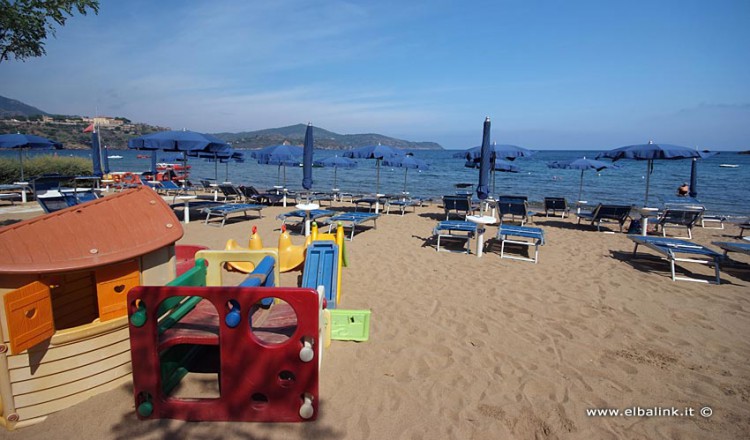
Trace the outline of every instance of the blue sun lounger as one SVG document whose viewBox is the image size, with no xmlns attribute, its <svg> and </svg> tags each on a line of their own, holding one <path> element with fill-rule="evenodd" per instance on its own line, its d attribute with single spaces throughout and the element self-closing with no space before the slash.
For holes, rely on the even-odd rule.
<svg viewBox="0 0 750 440">
<path fill-rule="evenodd" d="M 635 244 L 632 257 L 636 256 L 637 250 L 639 245 L 645 246 L 663 255 L 664 258 L 670 262 L 672 280 L 694 281 L 708 283 L 708 280 L 685 277 L 678 277 L 675 273 L 675 262 L 690 262 L 704 264 L 714 264 L 715 274 L 715 283 L 720 285 L 720 262 L 724 258 L 723 254 L 702 245 L 684 240 L 672 238 L 641 236 L 639 235 L 627 235 Z M 693 258 L 679 257 L 678 254 L 685 254 L 694 257 L 703 257 L 701 258 Z"/>
<path fill-rule="evenodd" d="M 499 226 L 496 237 L 501 243 L 501 250 L 500 257 L 525 261 L 538 262 L 538 256 L 539 246 L 545 244 L 544 231 L 540 228 L 535 227 L 517 226 L 503 224 Z M 506 256 L 504 252 L 506 243 L 521 245 L 529 247 L 534 246 L 535 248 L 533 259 L 519 256 Z"/>
<path fill-rule="evenodd" d="M 750 242 L 740 243 L 742 242 L 713 242 L 713 244 L 719 247 L 724 250 L 724 255 L 727 256 L 728 252 L 737 252 L 746 254 L 750 255 Z"/>
<path fill-rule="evenodd" d="M 302 210 L 295 210 L 290 212 L 279 214 L 276 218 L 282 221 L 282 225 L 286 224 L 287 220 L 291 218 L 298 218 L 300 223 L 306 219 L 306 211 Z M 309 211 L 310 219 L 312 221 L 320 218 L 333 216 L 336 212 L 335 211 L 327 210 L 316 209 L 316 210 Z"/>
<path fill-rule="evenodd" d="M 459 252 L 470 253 L 470 240 L 475 234 L 477 230 L 477 224 L 469 221 L 453 220 L 448 220 L 444 221 L 440 221 L 433 230 L 433 235 L 437 237 L 437 252 L 441 251 L 440 246 L 441 238 L 456 239 L 465 240 L 465 250 L 461 251 L 450 251 L 453 252 Z M 444 249 L 446 251 L 450 250 Z"/>
<path fill-rule="evenodd" d="M 266 206 L 257 204 L 230 203 L 217 206 L 213 206 L 205 208 L 201 211 L 207 214 L 206 217 L 205 224 L 210 224 L 209 221 L 212 217 L 221 217 L 222 219 L 220 226 L 223 227 L 228 216 L 233 213 L 240 212 L 244 212 L 244 216 L 248 216 L 247 211 L 257 211 L 258 217 L 262 217 L 261 211 Z"/>
<path fill-rule="evenodd" d="M 329 226 L 329 234 L 337 222 L 348 222 L 349 224 L 343 226 L 351 228 L 350 240 L 353 240 L 355 232 L 356 226 L 368 221 L 373 221 L 373 226 L 376 230 L 377 226 L 376 221 L 380 214 L 376 214 L 360 212 L 348 212 L 333 216 L 325 221 Z"/>
</svg>

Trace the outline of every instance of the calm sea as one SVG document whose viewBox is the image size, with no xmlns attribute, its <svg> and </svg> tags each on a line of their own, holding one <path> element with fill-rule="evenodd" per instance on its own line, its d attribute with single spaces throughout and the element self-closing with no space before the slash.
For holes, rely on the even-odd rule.
<svg viewBox="0 0 750 440">
<path fill-rule="evenodd" d="M 545 196 L 566 197 L 570 202 L 578 199 L 580 171 L 547 168 L 547 163 L 556 160 L 566 160 L 584 157 L 595 158 L 597 151 L 560 151 L 544 150 L 528 158 L 519 158 L 514 162 L 522 171 L 518 173 L 496 173 L 494 194 L 527 195 L 530 201 L 542 201 Z M 738 216 L 750 216 L 750 155 L 743 155 L 733 152 L 722 152 L 712 157 L 698 161 L 698 198 L 711 213 Z M 588 171 L 584 172 L 583 199 L 592 203 L 598 202 L 643 205 L 647 168 L 646 161 L 621 160 L 617 162 L 619 169 L 606 169 L 600 172 Z M 414 157 L 426 160 L 431 167 L 426 171 L 408 170 L 406 188 L 412 195 L 435 197 L 455 193 L 457 183 L 477 183 L 478 170 L 464 167 L 464 160 L 452 157 L 458 150 L 418 151 Z M 208 178 L 265 188 L 283 183 L 284 171 L 273 165 L 261 165 L 251 159 L 247 150 L 245 163 L 216 164 L 212 162 L 191 158 L 191 180 Z M 655 162 L 650 181 L 649 206 L 660 206 L 664 201 L 674 197 L 678 186 L 690 179 L 691 160 L 665 160 Z M 346 192 L 371 193 L 375 191 L 376 169 L 374 160 L 357 160 L 358 168 L 337 169 L 337 187 Z M 146 171 L 150 163 L 148 159 L 139 159 L 135 156 L 144 152 L 114 150 L 109 155 L 122 155 L 123 159 L 109 159 L 111 171 Z M 404 188 L 404 169 L 380 166 L 380 185 L 382 193 L 400 193 Z M 333 168 L 315 168 L 313 172 L 314 190 L 327 191 L 333 187 L 334 172 Z M 298 167 L 285 167 L 286 185 L 290 190 L 301 190 L 302 170 Z M 90 151 L 64 150 L 57 153 L 90 158 Z M 315 150 L 315 159 L 336 155 L 337 151 Z M 15 152 L 2 151 L 3 155 L 17 156 Z M 721 164 L 739 165 L 735 168 L 720 167 Z M 32 152 L 29 154 L 49 154 L 49 152 Z M 165 153 L 158 153 L 161 162 Z"/>
</svg>

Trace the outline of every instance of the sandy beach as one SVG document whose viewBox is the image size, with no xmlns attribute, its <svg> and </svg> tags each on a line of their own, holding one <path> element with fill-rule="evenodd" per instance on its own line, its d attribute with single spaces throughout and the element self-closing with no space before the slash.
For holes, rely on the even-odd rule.
<svg viewBox="0 0 750 440">
<path fill-rule="evenodd" d="M 325 354 L 320 376 L 319 418 L 311 423 L 285 424 L 190 422 L 170 420 L 139 421 L 135 415 L 131 384 L 51 415 L 45 422 L 11 432 L 0 430 L 0 438 L 31 440 L 57 438 L 95 439 L 222 438 L 275 439 L 720 439 L 747 438 L 750 427 L 750 261 L 747 255 L 731 254 L 738 263 L 722 267 L 721 285 L 671 281 L 668 263 L 646 249 L 647 257 L 631 260 L 633 244 L 624 234 L 599 232 L 589 225 L 577 225 L 575 217 L 536 217 L 534 225 L 544 229 L 547 242 L 540 250 L 539 264 L 499 258 L 499 246 L 491 238 L 483 258 L 476 257 L 476 239 L 471 242 L 472 255 L 436 251 L 431 229 L 444 216 L 439 202 L 402 215 L 381 215 L 376 229 L 367 228 L 346 245 L 350 267 L 344 268 L 340 309 L 371 309 L 370 339 L 366 342 L 334 341 Z M 255 224 L 266 246 L 276 244 L 281 222 L 275 217 L 294 208 L 266 207 L 260 220 L 231 217 L 224 228 L 205 226 L 196 210 L 179 244 L 198 244 L 221 250 L 230 237 L 245 244 Z M 693 416 L 623 417 L 587 417 L 587 410 L 602 408 L 625 410 L 632 407 L 692 409 Z M 722 230 L 695 227 L 693 242 L 711 246 L 711 241 L 734 241 L 740 230 L 733 224 Z M 41 214 L 41 210 L 22 212 L 11 208 L 0 211 L 0 224 Z M 680 272 L 710 278 L 714 269 L 695 264 L 679 264 Z M 301 272 L 282 273 L 281 285 L 296 286 Z M 485 238 L 495 237 L 496 226 L 489 226 Z M 711 407 L 711 417 L 700 416 L 703 407 Z M 333 205 L 350 211 L 354 206 L 346 203 Z M 302 243 L 302 236 L 294 235 L 294 243 Z"/>
</svg>

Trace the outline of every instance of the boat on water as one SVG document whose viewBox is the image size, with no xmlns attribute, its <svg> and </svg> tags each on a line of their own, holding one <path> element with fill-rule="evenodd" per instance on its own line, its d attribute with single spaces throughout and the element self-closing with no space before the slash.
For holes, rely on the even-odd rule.
<svg viewBox="0 0 750 440">
<path fill-rule="evenodd" d="M 137 157 L 135 158 L 142 159 L 147 159 L 151 157 L 148 155 L 143 154 L 139 154 L 135 156 Z"/>
<path fill-rule="evenodd" d="M 736 164 L 720 164 L 719 167 L 728 168 L 737 168 L 740 166 Z"/>
<path fill-rule="evenodd" d="M 157 171 L 164 171 L 168 169 L 172 169 L 176 171 L 180 171 L 187 170 L 191 168 L 191 165 L 186 165 L 174 163 L 165 163 L 161 162 L 163 163 L 157 163 Z"/>
<path fill-rule="evenodd" d="M 120 155 L 108 155 L 107 158 L 110 159 L 121 159 L 124 157 Z"/>
</svg>

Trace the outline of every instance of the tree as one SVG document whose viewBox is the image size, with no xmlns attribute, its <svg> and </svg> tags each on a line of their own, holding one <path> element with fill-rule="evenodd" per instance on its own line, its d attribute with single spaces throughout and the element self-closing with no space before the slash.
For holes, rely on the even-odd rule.
<svg viewBox="0 0 750 440">
<path fill-rule="evenodd" d="M 68 16 L 73 16 L 74 10 L 83 15 L 87 15 L 87 7 L 98 15 L 99 5 L 99 0 L 0 0 L 0 63 L 12 55 L 18 60 L 24 60 L 31 57 L 38 57 L 46 54 L 44 43 L 49 33 L 55 37 L 55 29 L 54 24 L 64 26 Z"/>
</svg>

